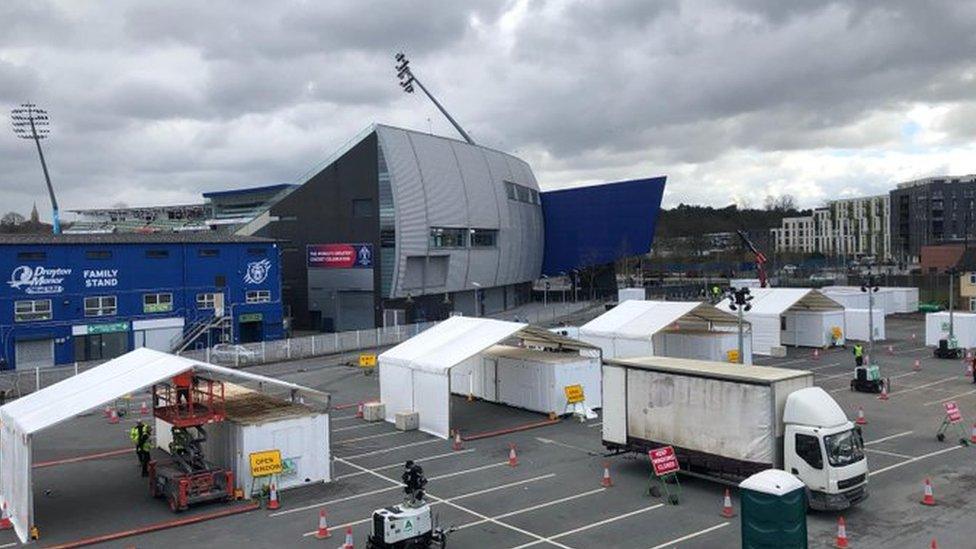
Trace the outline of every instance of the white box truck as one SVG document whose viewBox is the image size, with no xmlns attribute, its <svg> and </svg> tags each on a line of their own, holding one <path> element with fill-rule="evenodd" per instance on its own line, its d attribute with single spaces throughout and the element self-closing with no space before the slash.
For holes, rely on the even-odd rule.
<svg viewBox="0 0 976 549">
<path fill-rule="evenodd" d="M 813 384 L 813 372 L 806 371 L 664 357 L 645 357 L 625 359 L 607 359 L 603 367 L 603 443 L 609 450 L 641 452 L 668 444 L 674 447 L 684 471 L 726 481 L 739 481 L 759 471 L 774 468 L 786 470 L 800 478 L 807 485 L 810 507 L 819 510 L 844 509 L 867 498 L 867 466 L 860 429 L 851 422 L 830 395 Z"/>
</svg>

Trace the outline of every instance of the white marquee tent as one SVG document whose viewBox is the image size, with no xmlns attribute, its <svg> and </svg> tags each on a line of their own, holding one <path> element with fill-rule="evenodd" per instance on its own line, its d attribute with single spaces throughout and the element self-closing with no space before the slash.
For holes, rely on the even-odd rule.
<svg viewBox="0 0 976 549">
<path fill-rule="evenodd" d="M 22 542 L 26 542 L 33 522 L 32 457 L 32 439 L 38 432 L 56 425 L 86 411 L 99 408 L 118 399 L 169 379 L 191 369 L 197 372 L 208 372 L 218 377 L 253 381 L 288 388 L 295 394 L 316 395 L 328 399 L 326 394 L 302 386 L 263 376 L 201 362 L 145 348 L 140 348 L 0 407 L 0 502 L 6 505 L 16 533 Z"/>
<path fill-rule="evenodd" d="M 601 347 L 604 358 L 626 358 L 650 356 L 662 356 L 719 361 L 725 361 L 729 350 L 738 349 L 737 316 L 703 302 L 655 301 L 635 301 L 625 301 L 579 328 L 579 340 Z M 744 339 L 744 364 L 752 364 L 751 337 L 747 332 Z M 744 329 L 748 332 L 750 326 L 746 322 Z"/>
<path fill-rule="evenodd" d="M 752 348 L 754 354 L 769 355 L 773 353 L 773 349 L 785 345 L 820 347 L 830 344 L 832 328 L 837 327 L 846 332 L 843 306 L 816 290 L 800 288 L 755 288 L 750 290 L 754 300 L 750 301 L 751 309 L 744 316 L 752 324 Z M 729 299 L 725 299 L 717 306 L 722 310 L 732 312 Z"/>
<path fill-rule="evenodd" d="M 418 411 L 420 430 L 447 439 L 451 431 L 451 393 L 467 393 L 468 386 L 452 389 L 451 370 L 508 339 L 518 339 L 526 346 L 538 348 L 581 350 L 592 346 L 526 324 L 483 318 L 456 316 L 448 319 L 379 355 L 378 359 L 380 376 L 380 399 L 385 405 L 386 420 L 394 423 L 396 412 Z M 525 387 L 528 391 L 545 389 L 540 387 Z M 599 363 L 594 366 L 599 371 Z"/>
<path fill-rule="evenodd" d="M 910 313 L 918 311 L 919 297 L 919 288 L 905 287 L 879 287 L 877 292 L 874 292 L 874 307 L 883 309 L 885 315 L 900 313 Z M 828 286 L 819 290 L 825 295 L 839 302 L 847 308 L 868 309 L 868 296 L 866 292 L 862 292 L 859 286 Z"/>
</svg>

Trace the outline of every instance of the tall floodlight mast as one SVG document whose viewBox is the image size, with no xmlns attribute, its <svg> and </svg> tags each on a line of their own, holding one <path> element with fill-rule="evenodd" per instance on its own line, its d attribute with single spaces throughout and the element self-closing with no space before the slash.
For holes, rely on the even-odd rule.
<svg viewBox="0 0 976 549">
<path fill-rule="evenodd" d="M 49 118 L 47 112 L 30 103 L 26 103 L 11 111 L 11 117 L 14 133 L 19 137 L 25 139 L 32 139 L 35 143 L 37 149 L 50 198 L 52 209 L 53 234 L 60 234 L 61 230 L 60 225 L 59 210 L 57 202 L 40 142 L 49 135 Z"/>
<path fill-rule="evenodd" d="M 415 83 L 449 121 L 464 139 L 470 144 L 475 144 L 471 138 L 447 111 L 417 78 L 412 72 L 409 66 L 409 61 L 402 52 L 395 55 L 395 59 L 397 62 L 396 69 L 401 88 L 407 93 L 413 93 Z"/>
</svg>

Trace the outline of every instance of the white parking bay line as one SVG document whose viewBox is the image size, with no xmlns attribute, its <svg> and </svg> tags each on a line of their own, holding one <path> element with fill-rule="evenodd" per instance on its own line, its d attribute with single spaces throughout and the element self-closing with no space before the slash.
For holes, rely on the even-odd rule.
<svg viewBox="0 0 976 549">
<path fill-rule="evenodd" d="M 651 549 L 662 549 L 673 546 L 678 543 L 697 537 L 724 527 L 729 525 L 729 522 L 723 522 L 718 524 L 669 541 L 652 547 Z"/>
<path fill-rule="evenodd" d="M 889 456 L 895 457 L 903 459 L 911 459 L 913 456 L 892 452 L 880 450 L 872 448 L 865 448 L 865 451 L 867 451 Z"/>
<path fill-rule="evenodd" d="M 587 424 L 587 427 L 597 427 L 602 425 L 604 423 L 601 421 L 593 423 L 590 424 Z"/>
<path fill-rule="evenodd" d="M 596 489 L 549 501 L 492 517 L 494 519 L 500 519 L 537 510 L 562 503 L 605 491 L 607 489 L 602 487 Z M 459 530 L 489 522 L 488 520 L 479 520 L 457 526 L 457 530 Z"/>
<path fill-rule="evenodd" d="M 415 458 L 414 461 L 423 464 L 440 459 L 462 455 L 474 452 L 474 449 L 463 449 L 465 450 L 453 451 L 420 458 Z M 398 461 L 398 462 L 378 467 L 373 468 L 374 471 L 380 471 L 395 468 L 403 467 L 404 461 Z M 337 476 L 332 480 L 339 480 L 368 474 L 363 471 L 358 471 L 351 473 Z"/>
<path fill-rule="evenodd" d="M 871 445 L 876 444 L 911 434 L 914 432 L 910 430 L 883 437 L 864 443 L 866 447 Z"/>
<path fill-rule="evenodd" d="M 924 403 L 923 406 L 929 406 L 941 403 L 950 400 L 976 393 L 976 389 L 961 393 L 960 393 L 936 400 Z"/>
<path fill-rule="evenodd" d="M 445 443 L 447 442 L 436 438 L 431 438 L 433 439 L 410 443 L 401 445 L 353 455 L 351 456 L 345 456 L 340 459 L 346 460 L 355 459 L 395 451 L 400 449 L 418 446 L 438 442 Z"/>
<path fill-rule="evenodd" d="M 277 517 L 311 509 L 323 507 L 334 504 L 352 500 L 398 489 L 398 486 L 391 486 L 335 499 L 320 502 L 269 514 L 268 517 Z"/>
<path fill-rule="evenodd" d="M 570 530 L 514 547 L 510 549 L 520 549 L 547 542 L 552 543 L 554 540 L 614 522 L 665 506 L 662 502 L 639 509 L 592 523 Z"/>
<path fill-rule="evenodd" d="M 923 389 L 936 385 L 950 381 L 957 380 L 959 376 L 952 376 L 933 382 L 889 393 L 889 396 L 892 396 L 905 393 Z"/>
<path fill-rule="evenodd" d="M 373 439 L 387 437 L 397 435 L 402 435 L 407 433 L 407 431 L 392 431 L 394 432 L 383 433 L 372 435 L 348 439 L 336 440 L 333 441 L 334 444 L 339 444 L 356 442 Z"/>
<path fill-rule="evenodd" d="M 335 429 L 331 429 L 332 432 L 340 432 L 344 431 L 360 429 L 385 425 L 385 423 L 381 422 L 372 422 L 370 423 L 366 423 L 362 425 L 357 425 L 346 427 L 339 428 Z"/>
<path fill-rule="evenodd" d="M 925 459 L 963 448 L 963 446 L 956 445 L 948 448 L 943 449 L 920 456 L 913 457 L 905 461 L 874 471 L 869 471 L 869 476 L 877 475 L 899 467 Z"/>
</svg>

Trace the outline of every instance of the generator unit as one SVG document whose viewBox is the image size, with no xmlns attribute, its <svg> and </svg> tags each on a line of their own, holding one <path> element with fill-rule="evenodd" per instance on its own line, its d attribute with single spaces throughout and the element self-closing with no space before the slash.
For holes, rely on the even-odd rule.
<svg viewBox="0 0 976 549">
<path fill-rule="evenodd" d="M 433 542 L 434 532 L 430 507 L 425 503 L 417 507 L 409 507 L 405 505 L 398 505 L 376 510 L 373 514 L 373 528 L 368 547 L 373 548 L 429 548 Z"/>
</svg>

